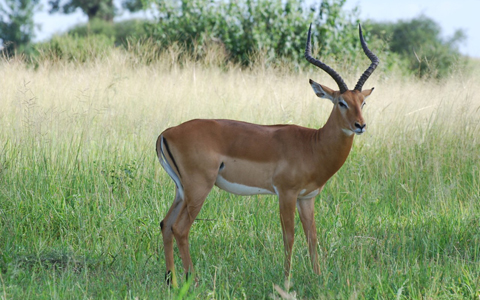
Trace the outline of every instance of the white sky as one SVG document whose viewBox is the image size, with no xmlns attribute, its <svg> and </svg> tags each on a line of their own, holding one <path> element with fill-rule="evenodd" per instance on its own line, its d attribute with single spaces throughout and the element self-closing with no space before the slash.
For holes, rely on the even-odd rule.
<svg viewBox="0 0 480 300">
<path fill-rule="evenodd" d="M 480 18 L 478 14 L 480 10 L 480 0 L 370 0 L 347 0 L 344 9 L 351 10 L 356 6 L 360 6 L 360 19 L 372 19 L 376 21 L 396 21 L 401 19 L 406 20 L 416 17 L 423 14 L 437 22 L 442 28 L 443 35 L 447 37 L 452 36 L 456 29 L 461 29 L 467 34 L 467 39 L 465 43 L 461 45 L 460 50 L 463 54 L 480 58 Z M 79 10 L 74 14 L 69 15 L 57 14 L 52 15 L 48 14 L 48 0 L 41 0 L 43 7 L 40 11 L 35 14 L 35 22 L 41 26 L 40 30 L 36 31 L 36 41 L 44 40 L 50 38 L 53 34 L 63 32 L 77 24 L 87 22 L 87 17 Z M 118 19 L 124 19 L 130 17 L 130 13 L 125 13 Z M 145 17 L 147 13 L 138 13 L 134 16 L 141 17 Z M 114 0 L 114 3 L 118 4 L 120 0 Z"/>
</svg>

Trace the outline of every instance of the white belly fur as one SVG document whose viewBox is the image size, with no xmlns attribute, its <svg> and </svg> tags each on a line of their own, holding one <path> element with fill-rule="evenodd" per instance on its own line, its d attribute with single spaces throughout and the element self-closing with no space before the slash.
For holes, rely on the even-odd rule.
<svg viewBox="0 0 480 300">
<path fill-rule="evenodd" d="M 306 190 L 304 188 L 300 193 L 298 197 L 298 199 L 309 199 L 314 197 L 319 194 L 320 190 L 318 189 L 314 190 L 308 194 L 305 195 Z"/>
<path fill-rule="evenodd" d="M 274 193 L 266 189 L 255 187 L 248 186 L 241 184 L 237 183 L 233 183 L 228 181 L 220 175 L 218 175 L 215 184 L 220 188 L 228 192 L 238 195 L 245 195 L 268 194 L 274 194 Z"/>
</svg>

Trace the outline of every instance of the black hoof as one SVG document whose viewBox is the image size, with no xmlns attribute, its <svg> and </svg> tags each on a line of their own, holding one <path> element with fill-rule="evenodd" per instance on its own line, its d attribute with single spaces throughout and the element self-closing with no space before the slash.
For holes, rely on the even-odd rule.
<svg viewBox="0 0 480 300">
<path fill-rule="evenodd" d="M 171 286 L 172 284 L 172 273 L 170 270 L 166 272 L 165 277 L 165 281 L 168 286 Z"/>
</svg>

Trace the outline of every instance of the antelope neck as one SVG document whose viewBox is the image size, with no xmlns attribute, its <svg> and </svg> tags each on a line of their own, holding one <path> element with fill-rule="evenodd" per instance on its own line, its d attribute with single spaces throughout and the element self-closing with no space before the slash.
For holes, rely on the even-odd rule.
<svg viewBox="0 0 480 300">
<path fill-rule="evenodd" d="M 318 171 L 324 176 L 319 176 L 319 178 L 325 178 L 325 182 L 339 170 L 346 160 L 351 150 L 353 143 L 354 134 L 350 135 L 346 134 L 333 118 L 329 118 L 326 124 L 316 132 L 314 146 L 316 154 L 318 152 L 317 161 Z"/>
</svg>

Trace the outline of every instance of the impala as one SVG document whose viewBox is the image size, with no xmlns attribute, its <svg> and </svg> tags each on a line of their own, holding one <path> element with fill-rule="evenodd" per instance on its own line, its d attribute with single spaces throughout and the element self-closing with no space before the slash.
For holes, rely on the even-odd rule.
<svg viewBox="0 0 480 300">
<path fill-rule="evenodd" d="M 310 257 L 315 274 L 320 274 L 320 269 L 317 252 L 317 237 L 314 216 L 314 198 L 322 189 L 328 180 L 339 170 L 346 160 L 352 147 L 354 135 L 365 132 L 366 124 L 362 114 L 362 107 L 374 88 L 362 91 L 362 87 L 380 61 L 368 48 L 359 25 L 359 34 L 363 51 L 372 62 L 360 78 L 353 90 L 349 90 L 340 75 L 330 67 L 311 56 L 311 24 L 306 43 L 305 57 L 309 62 L 328 73 L 337 83 L 339 92 L 311 80 L 309 82 L 317 97 L 329 99 L 334 105 L 326 124 L 318 130 L 292 125 L 276 125 L 266 126 L 231 120 L 195 119 L 165 130 L 158 138 L 156 145 L 156 151 L 162 166 L 176 185 L 175 198 L 166 216 L 160 223 L 163 239 L 167 271 L 166 276 L 167 283 L 177 285 L 174 267 L 173 240 L 175 238 L 187 277 L 194 270 L 189 250 L 188 236 L 192 225 L 213 185 L 234 194 L 243 195 L 270 194 L 278 196 L 281 223 L 285 253 L 284 271 L 286 279 L 289 278 L 292 250 L 294 239 L 294 215 L 297 208 L 307 240 Z"/>
</svg>

